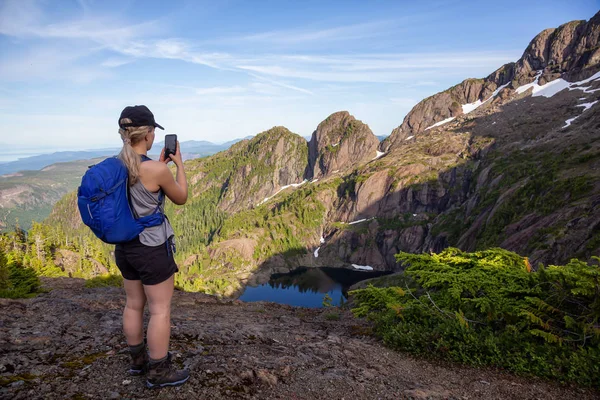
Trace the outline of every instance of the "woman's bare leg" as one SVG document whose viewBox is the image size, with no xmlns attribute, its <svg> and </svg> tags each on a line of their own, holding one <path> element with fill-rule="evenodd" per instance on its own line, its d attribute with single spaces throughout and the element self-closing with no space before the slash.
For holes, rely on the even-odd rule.
<svg viewBox="0 0 600 400">
<path fill-rule="evenodd" d="M 133 346 L 140 345 L 143 341 L 143 317 L 144 307 L 146 303 L 146 297 L 143 286 L 140 280 L 130 280 L 124 279 L 124 286 L 127 299 L 123 314 L 123 329 L 128 345 Z"/>
<path fill-rule="evenodd" d="M 147 336 L 148 347 L 151 359 L 158 360 L 167 356 L 169 345 L 171 323 L 170 319 L 171 301 L 174 289 L 174 276 L 172 276 L 164 282 L 154 285 L 144 285 L 144 289 L 148 302 L 150 313 L 150 320 L 148 325 Z"/>
</svg>

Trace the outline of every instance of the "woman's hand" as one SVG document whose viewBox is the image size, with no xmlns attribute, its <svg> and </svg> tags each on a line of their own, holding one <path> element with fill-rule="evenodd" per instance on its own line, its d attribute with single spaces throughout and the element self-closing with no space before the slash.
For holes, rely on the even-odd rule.
<svg viewBox="0 0 600 400">
<path fill-rule="evenodd" d="M 159 162 L 161 162 L 167 164 L 173 160 L 169 157 L 165 158 L 165 150 L 167 150 L 163 147 L 159 158 Z"/>
<path fill-rule="evenodd" d="M 170 154 L 168 158 L 169 159 L 173 161 L 178 167 L 181 165 L 182 165 L 182 160 L 181 156 L 180 149 L 179 141 L 177 141 L 176 151 L 175 154 Z"/>
</svg>

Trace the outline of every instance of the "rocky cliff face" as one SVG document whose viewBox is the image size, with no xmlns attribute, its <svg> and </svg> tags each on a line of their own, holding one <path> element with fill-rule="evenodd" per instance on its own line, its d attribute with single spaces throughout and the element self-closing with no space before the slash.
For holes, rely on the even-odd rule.
<svg viewBox="0 0 600 400">
<path fill-rule="evenodd" d="M 224 184 L 220 205 L 223 210 L 232 211 L 255 206 L 283 186 L 302 183 L 307 156 L 306 142 L 301 136 L 292 133 L 284 127 L 276 127 L 258 135 L 243 145 L 237 146 L 234 150 L 241 159 L 237 162 L 232 173 Z"/>
<path fill-rule="evenodd" d="M 306 172 L 307 179 L 317 179 L 336 171 L 346 172 L 355 166 L 360 165 L 376 157 L 379 141 L 367 125 L 356 119 L 345 110 L 331 115 L 321 122 L 313 134 L 308 146 L 309 151 L 308 166 Z"/>
<path fill-rule="evenodd" d="M 307 145 L 305 139 L 283 127 L 276 127 L 256 135 L 253 139 L 240 141 L 226 151 L 192 164 L 189 169 L 191 177 L 190 181 L 192 193 L 194 197 L 206 196 L 207 191 L 218 189 L 219 208 L 227 212 L 233 212 L 254 207 L 262 201 L 276 192 L 282 187 L 302 182 L 307 160 Z"/>
<path fill-rule="evenodd" d="M 473 104 L 479 101 L 492 100 L 494 92 L 510 82 L 514 74 L 514 64 L 510 63 L 503 66 L 484 79 L 468 79 L 449 89 L 425 99 L 416 105 L 407 115 L 401 125 L 393 130 L 389 137 L 380 144 L 380 151 L 386 152 L 393 148 L 400 146 L 408 139 L 435 126 L 435 124 L 450 118 L 455 118 L 464 114 L 463 105 Z"/>
<path fill-rule="evenodd" d="M 395 147 L 402 145 L 405 139 L 420 133 L 437 123 L 451 118 L 455 118 L 467 112 L 469 108 L 464 106 L 479 101 L 483 102 L 489 99 L 493 92 L 510 82 L 506 90 L 514 89 L 533 81 L 536 75 L 539 79 L 538 83 L 542 85 L 561 77 L 569 81 L 580 80 L 589 76 L 598 70 L 600 61 L 600 12 L 588 21 L 573 21 L 556 28 L 544 30 L 532 40 L 520 59 L 514 64 L 507 64 L 484 79 L 468 79 L 449 89 L 423 100 L 408 113 L 403 122 L 380 146 L 380 150 L 386 152 Z"/>
<path fill-rule="evenodd" d="M 600 49 L 598 45 L 600 38 L 600 12 L 588 21 L 572 21 L 557 28 L 544 30 L 533 39 L 516 65 L 515 72 L 515 81 L 518 85 L 529 83 L 528 77 L 532 71 L 541 71 L 540 84 L 554 80 L 564 75 L 567 80 L 580 79 L 580 71 L 596 66 L 600 61 Z"/>
</svg>

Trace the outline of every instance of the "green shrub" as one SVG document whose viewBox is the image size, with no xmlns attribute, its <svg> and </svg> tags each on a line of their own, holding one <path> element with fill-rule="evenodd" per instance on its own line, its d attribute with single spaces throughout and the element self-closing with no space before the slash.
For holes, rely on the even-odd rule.
<svg viewBox="0 0 600 400">
<path fill-rule="evenodd" d="M 24 298 L 33 297 L 41 292 L 41 284 L 38 275 L 33 269 L 25 267 L 19 262 L 14 260 L 8 260 L 2 252 L 0 259 L 0 263 L 4 263 L 4 265 L 0 264 L 0 268 L 6 271 L 7 278 L 0 289 L 0 298 Z"/>
<path fill-rule="evenodd" d="M 473 253 L 464 253 L 457 249 L 450 248 L 438 254 L 397 254 L 397 260 L 408 267 L 395 283 L 399 286 L 377 288 L 372 286 L 351 292 L 355 300 L 353 312 L 357 317 L 366 317 L 374 321 L 374 331 L 388 346 L 406 351 L 476 365 L 489 365 L 524 374 L 530 374 L 583 385 L 598 386 L 600 373 L 600 268 L 574 259 L 565 266 L 551 266 L 532 273 L 527 259 L 506 250 L 494 249 Z"/>
<path fill-rule="evenodd" d="M 332 301 L 333 301 L 331 297 L 328 293 L 326 293 L 323 299 L 322 304 L 323 307 L 333 307 L 333 305 Z"/>
</svg>

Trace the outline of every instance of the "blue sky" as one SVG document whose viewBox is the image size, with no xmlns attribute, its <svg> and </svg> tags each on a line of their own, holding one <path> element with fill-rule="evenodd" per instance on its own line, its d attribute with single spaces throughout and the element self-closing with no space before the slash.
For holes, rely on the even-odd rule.
<svg viewBox="0 0 600 400">
<path fill-rule="evenodd" d="M 521 1 L 210 1 L 0 0 L 0 143 L 16 147 L 57 149 L 119 146 L 117 117 L 124 106 L 145 103 L 169 133 L 176 133 L 181 140 L 207 140 L 218 143 L 264 131 L 279 124 L 306 137 L 332 112 L 346 110 L 370 126 L 376 135 L 388 135 L 418 101 L 470 77 L 484 77 L 505 63 L 517 60 L 531 39 L 540 31 L 576 19 L 590 19 L 600 7 L 600 0 Z"/>
</svg>

